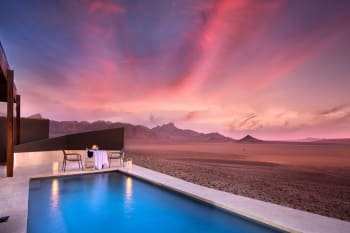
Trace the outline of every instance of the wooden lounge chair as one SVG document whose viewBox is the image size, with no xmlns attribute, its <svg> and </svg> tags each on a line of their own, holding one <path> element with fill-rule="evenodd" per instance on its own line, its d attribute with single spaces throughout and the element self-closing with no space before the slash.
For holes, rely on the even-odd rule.
<svg viewBox="0 0 350 233">
<path fill-rule="evenodd" d="M 62 169 L 65 173 L 66 167 L 66 165 L 67 161 L 74 162 L 78 162 L 79 166 L 79 168 L 83 169 L 82 157 L 81 156 L 79 153 L 67 153 L 64 149 L 63 152 L 64 156 Z"/>
<path fill-rule="evenodd" d="M 119 151 L 109 151 L 108 154 L 109 168 L 111 167 L 111 163 L 113 159 L 118 159 L 120 160 L 120 164 L 123 168 L 124 164 L 124 152 L 121 150 L 117 150 Z"/>
</svg>

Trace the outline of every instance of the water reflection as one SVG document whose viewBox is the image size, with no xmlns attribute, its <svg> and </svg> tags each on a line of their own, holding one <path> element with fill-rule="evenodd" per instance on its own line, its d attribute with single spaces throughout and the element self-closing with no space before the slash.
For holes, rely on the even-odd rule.
<svg viewBox="0 0 350 233">
<path fill-rule="evenodd" d="M 130 203 L 132 198 L 132 179 L 131 177 L 127 177 L 126 180 L 126 202 Z"/>
<path fill-rule="evenodd" d="M 58 205 L 59 197 L 59 183 L 58 179 L 54 179 L 52 180 L 51 193 L 51 205 L 53 209 L 56 209 Z"/>
<path fill-rule="evenodd" d="M 127 214 L 127 215 L 132 212 L 132 179 L 131 177 L 127 177 L 125 181 L 125 199 L 124 203 L 125 207 L 125 214 Z"/>
<path fill-rule="evenodd" d="M 87 181 L 90 183 L 91 187 L 93 187 L 91 192 L 88 194 L 90 195 L 89 200 L 89 208 L 91 208 L 96 211 L 98 211 L 104 205 L 105 201 L 108 197 L 108 182 L 109 176 L 105 174 L 102 174 L 97 176 L 92 180 Z"/>
</svg>

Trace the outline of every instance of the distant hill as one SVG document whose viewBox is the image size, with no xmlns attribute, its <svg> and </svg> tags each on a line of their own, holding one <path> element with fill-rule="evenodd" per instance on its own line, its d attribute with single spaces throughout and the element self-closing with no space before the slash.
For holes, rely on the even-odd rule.
<svg viewBox="0 0 350 233">
<path fill-rule="evenodd" d="M 323 139 L 320 138 L 308 137 L 306 138 L 294 140 L 292 141 L 297 142 L 313 142 L 318 141 Z"/>
<path fill-rule="evenodd" d="M 250 135 L 248 135 L 246 136 L 236 142 L 243 143 L 252 143 L 263 142 L 262 140 L 255 138 Z"/>
<path fill-rule="evenodd" d="M 323 139 L 315 141 L 312 142 L 318 143 L 322 143 L 337 144 L 350 144 L 350 138 L 342 138 L 338 139 Z"/>
<path fill-rule="evenodd" d="M 316 144 L 350 144 L 350 138 L 335 138 L 331 139 L 323 138 L 318 138 L 308 137 L 310 138 L 301 139 L 290 141 L 291 142 L 309 143 Z"/>
<path fill-rule="evenodd" d="M 134 125 L 126 123 L 121 123 L 117 122 L 115 123 L 107 121 L 98 121 L 92 122 L 80 121 L 82 122 L 74 121 L 50 121 L 50 137 L 55 137 L 64 135 L 68 134 L 84 132 L 114 128 L 123 127 L 125 131 L 125 138 L 127 143 L 130 142 L 151 143 L 160 142 L 165 142 L 169 143 L 174 142 L 225 142 L 234 141 L 234 139 L 224 136 L 218 133 L 208 133 L 208 134 L 196 132 L 196 131 L 185 129 L 180 129 L 176 127 L 173 123 L 170 123 L 155 127 L 151 129 L 141 125 Z"/>
</svg>

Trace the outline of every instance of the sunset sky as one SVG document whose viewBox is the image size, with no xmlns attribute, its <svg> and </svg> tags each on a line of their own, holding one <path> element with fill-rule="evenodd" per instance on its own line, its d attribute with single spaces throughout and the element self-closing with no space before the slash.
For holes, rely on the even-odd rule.
<svg viewBox="0 0 350 233">
<path fill-rule="evenodd" d="M 11 67 L 15 72 L 15 81 L 22 98 L 22 115 L 27 116 L 38 112 L 47 118 L 57 120 L 104 120 L 126 122 L 152 127 L 173 121 L 179 128 L 188 128 L 203 132 L 215 131 L 238 139 L 248 133 L 263 139 L 296 139 L 308 137 L 333 138 L 350 137 L 350 1 L 294 0 L 287 1 L 269 0 L 126 0 L 122 1 L 72 0 L 41 1 L 37 0 L 1 0 L 0 11 L 0 38 Z"/>
</svg>

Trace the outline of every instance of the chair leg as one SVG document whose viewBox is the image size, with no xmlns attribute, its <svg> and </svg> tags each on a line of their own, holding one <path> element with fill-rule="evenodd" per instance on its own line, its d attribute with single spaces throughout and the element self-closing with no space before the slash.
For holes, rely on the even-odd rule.
<svg viewBox="0 0 350 233">
<path fill-rule="evenodd" d="M 63 165 L 63 172 L 65 172 L 66 168 L 66 160 L 64 160 Z"/>
<path fill-rule="evenodd" d="M 121 165 L 124 169 L 124 164 L 125 154 L 126 153 L 122 152 L 121 157 L 121 161 L 122 163 Z"/>
<path fill-rule="evenodd" d="M 111 166 L 111 158 L 109 158 L 109 169 Z"/>
</svg>

